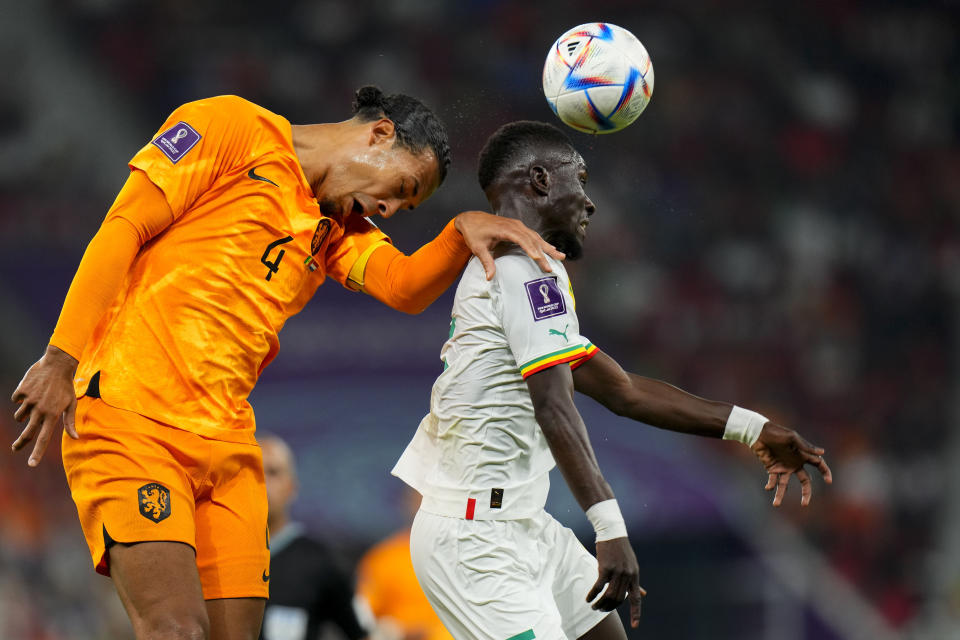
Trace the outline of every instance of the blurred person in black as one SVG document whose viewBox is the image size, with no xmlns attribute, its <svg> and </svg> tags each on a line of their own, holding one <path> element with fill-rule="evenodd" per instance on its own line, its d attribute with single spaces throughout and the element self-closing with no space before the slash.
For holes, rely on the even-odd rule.
<svg viewBox="0 0 960 640">
<path fill-rule="evenodd" d="M 334 623 L 348 640 L 366 639 L 366 633 L 357 619 L 352 605 L 353 591 L 351 580 L 337 564 L 331 553 L 324 545 L 308 536 L 303 525 L 290 519 L 290 507 L 297 494 L 297 475 L 293 453 L 285 441 L 272 433 L 258 438 L 261 447 L 268 502 L 268 523 L 270 534 L 271 572 L 263 578 L 270 581 L 270 596 L 266 605 L 260 639 L 265 640 L 313 640 L 319 638 L 325 623 Z"/>
</svg>

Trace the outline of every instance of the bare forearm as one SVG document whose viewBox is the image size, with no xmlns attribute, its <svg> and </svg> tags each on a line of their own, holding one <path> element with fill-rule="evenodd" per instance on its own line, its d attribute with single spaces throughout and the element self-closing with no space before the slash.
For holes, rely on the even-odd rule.
<svg viewBox="0 0 960 640">
<path fill-rule="evenodd" d="M 659 428 L 685 433 L 719 438 L 723 436 L 725 425 L 732 406 L 728 403 L 708 400 L 688 393 L 665 382 L 632 374 L 627 374 L 631 384 L 619 402 L 616 413 Z"/>
<path fill-rule="evenodd" d="M 707 400 L 688 393 L 665 382 L 629 373 L 607 354 L 599 351 L 589 360 L 577 368 L 573 374 L 576 390 L 593 398 L 615 413 L 656 427 L 680 432 L 719 438 L 723 436 L 726 422 L 732 408 L 730 404 Z"/>
</svg>

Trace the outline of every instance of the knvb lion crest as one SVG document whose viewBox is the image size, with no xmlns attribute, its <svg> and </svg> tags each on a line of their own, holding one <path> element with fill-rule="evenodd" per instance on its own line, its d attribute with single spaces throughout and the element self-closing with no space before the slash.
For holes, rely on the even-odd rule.
<svg viewBox="0 0 960 640">
<path fill-rule="evenodd" d="M 150 483 L 141 487 L 138 491 L 138 498 L 140 514 L 156 523 L 158 523 L 171 515 L 170 495 L 169 490 L 165 487 L 157 483 Z"/>
<path fill-rule="evenodd" d="M 326 218 L 322 218 L 318 223 L 318 224 L 311 242 L 311 255 L 316 256 L 328 234 L 331 228 L 332 224 L 330 220 Z"/>
</svg>

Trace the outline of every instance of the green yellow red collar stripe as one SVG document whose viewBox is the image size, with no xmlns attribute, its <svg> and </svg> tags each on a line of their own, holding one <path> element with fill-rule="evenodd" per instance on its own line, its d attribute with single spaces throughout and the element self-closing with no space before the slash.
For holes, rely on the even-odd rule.
<svg viewBox="0 0 960 640">
<path fill-rule="evenodd" d="M 550 353 L 535 359 L 521 366 L 520 371 L 523 378 L 525 378 L 532 374 L 555 365 L 572 361 L 577 360 L 587 355 L 587 349 L 582 345 L 577 345 Z"/>
</svg>

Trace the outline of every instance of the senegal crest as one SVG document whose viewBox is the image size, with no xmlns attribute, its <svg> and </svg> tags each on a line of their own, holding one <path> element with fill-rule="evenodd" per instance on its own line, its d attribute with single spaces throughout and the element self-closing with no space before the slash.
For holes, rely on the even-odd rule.
<svg viewBox="0 0 960 640">
<path fill-rule="evenodd" d="M 320 249 L 330 230 L 332 223 L 328 218 L 321 218 L 317 226 L 311 242 L 311 255 L 315 256 Z"/>
<path fill-rule="evenodd" d="M 140 514 L 156 523 L 168 518 L 171 512 L 170 497 L 169 489 L 158 483 L 150 483 L 141 487 L 138 491 L 138 499 Z"/>
</svg>

